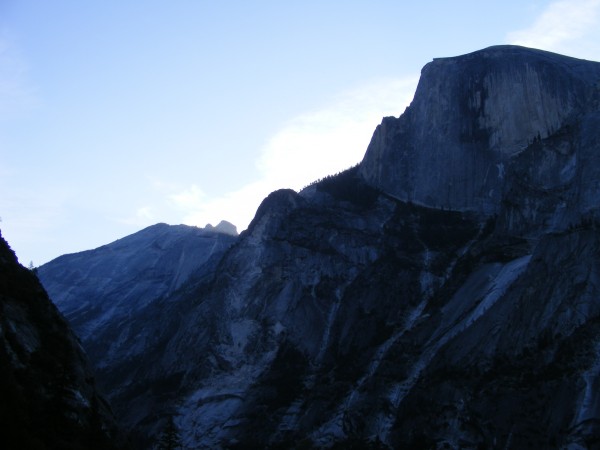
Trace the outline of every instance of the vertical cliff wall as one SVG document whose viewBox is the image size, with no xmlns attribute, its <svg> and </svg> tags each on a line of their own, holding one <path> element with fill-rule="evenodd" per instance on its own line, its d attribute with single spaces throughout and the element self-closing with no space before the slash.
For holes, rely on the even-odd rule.
<svg viewBox="0 0 600 450">
<path fill-rule="evenodd" d="M 585 116 L 597 111 L 600 85 L 600 64 L 526 48 L 509 46 L 498 46 L 457 57 L 436 59 L 424 67 L 413 102 L 400 118 L 385 118 L 377 128 L 360 167 L 361 174 L 367 182 L 405 201 L 411 201 L 432 207 L 477 211 L 487 214 L 498 212 L 507 181 L 505 177 L 516 156 L 535 142 L 541 141 L 578 122 Z"/>
</svg>

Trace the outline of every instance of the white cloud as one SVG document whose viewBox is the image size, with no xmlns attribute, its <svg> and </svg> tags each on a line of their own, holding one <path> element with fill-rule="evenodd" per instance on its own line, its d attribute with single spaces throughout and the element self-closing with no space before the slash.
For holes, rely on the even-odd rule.
<svg viewBox="0 0 600 450">
<path fill-rule="evenodd" d="M 551 3 L 534 22 L 531 26 L 526 29 L 511 32 L 506 36 L 509 43 L 567 54 L 571 56 L 596 60 L 600 59 L 600 0 L 559 0 Z"/>
<path fill-rule="evenodd" d="M 234 223 L 240 231 L 247 227 L 261 201 L 272 191 L 282 188 L 300 189 L 316 179 L 339 172 L 359 162 L 362 158 L 375 128 L 384 116 L 398 116 L 412 100 L 418 79 L 416 76 L 402 79 L 381 80 L 337 96 L 330 104 L 311 112 L 305 113 L 291 120 L 264 145 L 257 163 L 261 178 L 235 191 L 210 199 L 195 185 L 168 197 L 173 204 L 185 211 L 183 219 L 184 223 L 202 226 L 208 223 L 215 224 L 224 219 Z"/>
<path fill-rule="evenodd" d="M 177 208 L 184 210 L 191 210 L 197 208 L 201 208 L 203 204 L 203 201 L 206 195 L 199 187 L 195 185 L 191 185 L 190 187 L 170 196 L 170 199 Z"/>
<path fill-rule="evenodd" d="M 417 77 L 399 80 L 384 80 L 343 94 L 334 100 L 333 104 L 319 110 L 304 114 L 290 121 L 286 126 L 270 139 L 263 149 L 257 165 L 263 176 L 278 186 L 299 189 L 318 178 L 341 171 L 355 164 L 361 160 L 375 128 L 384 115 L 399 115 L 412 99 L 417 81 Z"/>
<path fill-rule="evenodd" d="M 277 188 L 273 188 L 269 183 L 264 180 L 260 180 L 246 185 L 240 189 L 214 198 L 206 199 L 202 204 L 195 208 L 187 210 L 183 218 L 183 223 L 191 225 L 202 226 L 209 224 L 216 225 L 222 220 L 226 220 L 236 225 L 238 231 L 244 230 L 254 216 L 257 208 L 264 197 Z"/>
</svg>

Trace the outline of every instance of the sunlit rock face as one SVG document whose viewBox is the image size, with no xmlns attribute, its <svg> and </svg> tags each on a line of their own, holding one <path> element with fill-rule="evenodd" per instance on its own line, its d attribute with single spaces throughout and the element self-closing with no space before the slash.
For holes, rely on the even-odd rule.
<svg viewBox="0 0 600 450">
<path fill-rule="evenodd" d="M 75 336 L 65 320 L 49 299 L 34 272 L 21 266 L 7 243 L 0 234 L 0 418 L 2 425 L 2 447 L 9 449 L 74 449 L 78 448 L 101 449 L 116 449 L 116 426 L 110 409 L 103 398 L 98 394 L 88 360 Z"/>
<path fill-rule="evenodd" d="M 101 326 L 126 333 L 90 334 L 83 344 L 114 349 L 118 357 L 96 360 L 122 422 L 143 436 L 148 447 L 172 415 L 188 448 L 594 448 L 598 443 L 600 367 L 600 221 L 597 216 L 600 194 L 599 64 L 517 47 L 495 47 L 468 55 L 437 60 L 426 66 L 414 101 L 402 117 L 383 119 L 361 164 L 300 191 L 278 190 L 264 199 L 247 231 L 188 276 L 185 285 L 151 298 L 144 294 L 124 309 L 116 325 L 109 320 Z M 55 271 L 51 294 L 59 305 L 85 302 L 84 291 L 120 304 L 119 290 L 111 291 L 111 274 L 102 285 L 89 274 L 78 279 L 80 294 L 66 302 L 70 270 Z M 146 286 L 155 271 L 134 271 L 124 262 L 120 286 Z M 126 249 L 100 255 L 103 263 L 121 255 L 153 254 L 144 239 L 134 239 Z M 169 258 L 161 265 L 162 283 L 178 279 L 178 258 Z M 88 266 L 93 255 L 84 253 L 71 269 Z M 86 305 L 74 318 L 96 313 Z M 172 240 L 159 254 L 178 246 Z"/>
<path fill-rule="evenodd" d="M 361 166 L 361 173 L 367 182 L 405 201 L 411 201 L 428 206 L 493 213 L 499 211 L 507 170 L 517 155 L 527 149 L 532 143 L 569 130 L 577 124 L 585 126 L 581 119 L 594 115 L 598 108 L 600 69 L 597 63 L 574 59 L 542 51 L 510 46 L 498 46 L 457 57 L 436 59 L 425 66 L 413 101 L 400 118 L 385 118 L 375 132 Z M 585 139 L 586 130 L 578 130 L 577 138 Z"/>
</svg>

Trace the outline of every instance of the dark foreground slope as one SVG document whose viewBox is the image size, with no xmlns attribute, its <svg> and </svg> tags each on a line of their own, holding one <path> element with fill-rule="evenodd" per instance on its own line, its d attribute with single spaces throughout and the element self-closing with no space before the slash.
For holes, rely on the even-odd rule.
<svg viewBox="0 0 600 450">
<path fill-rule="evenodd" d="M 153 302 L 153 314 L 131 315 L 127 320 L 141 343 L 129 365 L 106 364 L 103 374 L 121 382 L 112 394 L 126 424 L 149 436 L 156 435 L 172 415 L 187 446 L 193 448 L 572 448 L 597 448 L 600 429 L 600 244 L 597 229 L 600 203 L 600 64 L 518 47 L 495 47 L 471 54 L 433 61 L 425 67 L 414 101 L 401 117 L 383 119 L 360 166 L 298 192 L 277 190 L 263 201 L 247 231 L 212 266 L 211 276 L 191 277 L 187 288 L 171 293 L 167 301 Z M 94 280 L 80 280 L 81 285 L 94 290 Z M 60 306 L 61 291 L 51 293 Z"/>
<path fill-rule="evenodd" d="M 63 318 L 49 299 L 34 273 L 21 266 L 7 243 L 0 237 L 0 422 L 2 431 L 0 439 L 2 449 L 114 449 L 115 423 L 109 408 L 97 392 L 87 360 L 76 338 Z"/>
</svg>

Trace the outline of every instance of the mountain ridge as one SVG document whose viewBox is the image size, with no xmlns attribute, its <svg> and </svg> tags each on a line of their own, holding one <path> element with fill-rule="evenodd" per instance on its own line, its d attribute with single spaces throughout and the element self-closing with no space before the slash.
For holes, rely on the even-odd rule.
<svg viewBox="0 0 600 450">
<path fill-rule="evenodd" d="M 125 426 L 138 431 L 149 443 L 172 416 L 187 447 L 204 448 L 592 448 L 598 444 L 600 413 L 597 386 L 600 381 L 600 342 L 598 209 L 600 169 L 600 64 L 518 47 L 500 46 L 453 58 L 437 59 L 425 66 L 414 101 L 402 116 L 382 120 L 360 165 L 297 192 L 278 190 L 263 200 L 250 226 L 196 273 L 191 273 L 183 287 L 153 298 L 148 307 L 129 316 L 125 339 L 97 375 L 111 380 L 111 399 Z M 114 334 L 90 338 L 89 345 L 112 346 Z M 65 289 L 48 288 L 59 305 L 64 299 Z M 120 302 L 96 290 L 97 303 Z M 129 284 L 143 283 L 147 278 L 129 275 Z M 163 245 L 155 255 L 159 260 L 170 248 Z M 81 288 L 94 287 L 93 280 L 83 278 Z M 54 269 L 51 264 L 40 268 L 41 277 Z M 66 270 L 54 271 L 64 282 Z"/>
</svg>

